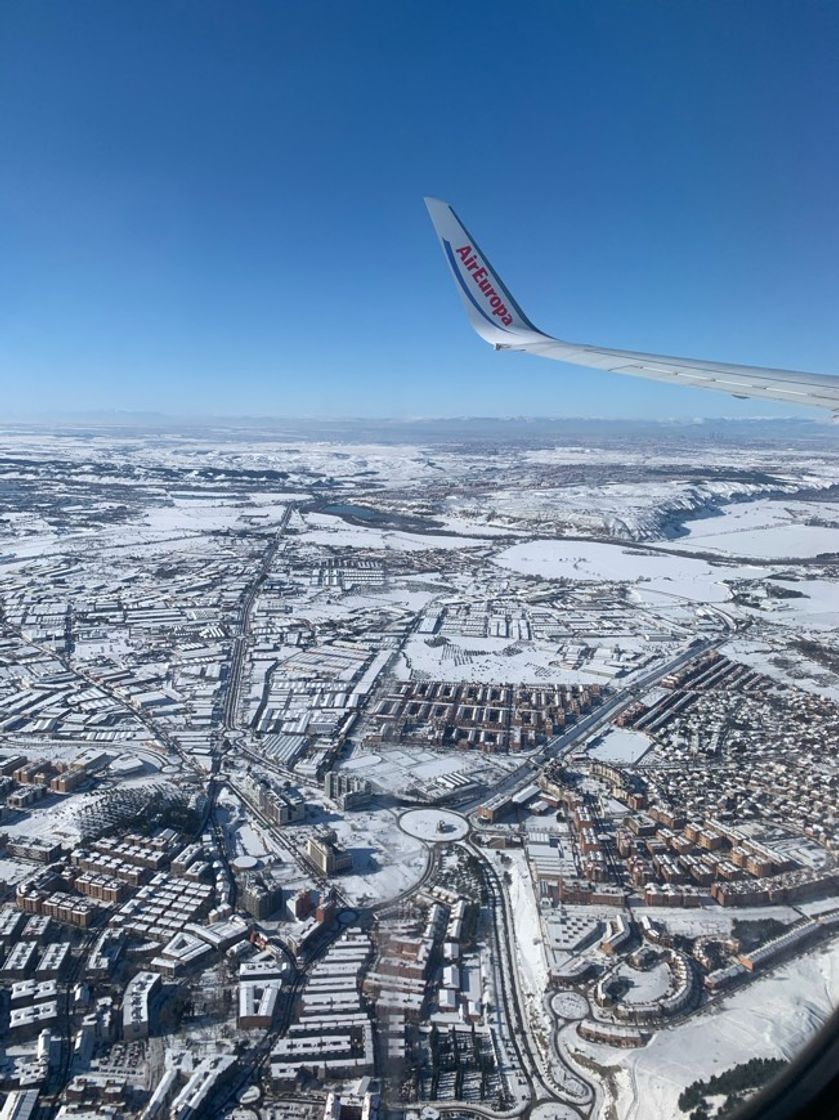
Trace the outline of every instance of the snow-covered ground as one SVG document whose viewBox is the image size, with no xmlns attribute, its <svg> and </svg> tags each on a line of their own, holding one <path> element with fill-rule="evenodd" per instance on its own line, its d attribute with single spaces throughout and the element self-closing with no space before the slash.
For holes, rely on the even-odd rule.
<svg viewBox="0 0 839 1120">
<path fill-rule="evenodd" d="M 805 657 L 800 651 L 789 649 L 789 639 L 798 635 L 785 633 L 780 635 L 767 634 L 761 639 L 738 638 L 727 644 L 723 650 L 726 655 L 751 667 L 775 680 L 835 700 L 839 701 L 839 675 Z M 830 626 L 825 625 L 824 629 L 833 630 Z"/>
<path fill-rule="evenodd" d="M 715 516 L 689 521 L 686 535 L 671 543 L 673 547 L 694 547 L 702 551 L 715 551 L 742 556 L 765 558 L 789 558 L 817 556 L 822 553 L 839 552 L 839 507 L 828 503 L 762 499 L 757 501 L 729 506 Z M 815 520 L 827 524 L 811 524 Z"/>
<path fill-rule="evenodd" d="M 399 828 L 396 813 L 389 809 L 375 808 L 356 814 L 348 813 L 342 817 L 330 820 L 329 825 L 336 833 L 339 844 L 352 852 L 353 870 L 336 877 L 336 882 L 349 899 L 359 905 L 381 902 L 395 897 L 420 879 L 426 866 L 426 849 L 422 843 Z"/>
<path fill-rule="evenodd" d="M 677 1103 L 680 1092 L 690 1083 L 720 1073 L 754 1057 L 778 1057 L 790 1059 L 810 1040 L 839 1003 L 839 953 L 835 942 L 784 965 L 724 999 L 677 1028 L 657 1032 L 645 1049 L 616 1051 L 610 1047 L 586 1043 L 567 1030 L 562 1037 L 564 1045 L 595 1057 L 596 1061 L 616 1070 L 620 1092 L 617 1104 L 618 1120 L 653 1120 L 680 1115 Z"/>
<path fill-rule="evenodd" d="M 715 568 L 704 561 L 632 549 L 621 545 L 564 540 L 534 540 L 505 549 L 495 556 L 495 563 L 526 575 L 533 575 L 548 579 L 566 579 L 585 582 L 641 582 L 651 589 L 700 602 L 723 603 L 729 598 L 729 592 L 721 580 L 734 578 L 735 569 Z"/>
<path fill-rule="evenodd" d="M 383 745 L 373 750 L 366 748 L 355 748 L 350 759 L 341 763 L 340 768 L 372 781 L 376 788 L 401 795 L 412 786 L 433 787 L 441 779 L 457 776 L 465 782 L 474 778 L 490 784 L 499 781 L 522 760 L 504 755 L 488 755 L 475 751 L 430 750 L 414 746 Z"/>
<path fill-rule="evenodd" d="M 395 666 L 395 673 L 402 678 L 427 677 L 444 681 L 502 681 L 513 684 L 532 683 L 548 680 L 552 683 L 567 684 L 604 683 L 604 674 L 569 667 L 560 663 L 558 647 L 547 643 L 517 642 L 507 639 L 449 636 L 445 644 L 429 644 L 422 636 L 413 636 L 406 642 L 401 659 Z"/>
<path fill-rule="evenodd" d="M 644 734 L 627 729 L 611 728 L 589 750 L 590 756 L 601 761 L 631 764 L 639 760 L 642 756 L 651 746 L 651 740 Z"/>
<path fill-rule="evenodd" d="M 235 840 L 236 848 L 241 850 L 241 854 L 259 858 L 264 856 L 274 847 L 267 842 L 262 830 L 248 824 L 242 824 L 236 829 Z"/>
<path fill-rule="evenodd" d="M 463 816 L 448 810 L 430 809 L 412 809 L 400 815 L 398 823 L 401 829 L 409 835 L 426 842 L 447 843 L 462 839 L 469 833 L 469 823 Z"/>
<path fill-rule="evenodd" d="M 487 546 L 487 541 L 474 537 L 418 533 L 352 524 L 337 516 L 322 514 L 307 514 L 305 519 L 309 528 L 305 534 L 306 543 L 339 547 L 351 547 L 412 552 L 439 549 L 452 550 L 466 548 L 474 549 Z"/>
<path fill-rule="evenodd" d="M 537 1021 L 545 1031 L 550 1030 L 550 1018 L 547 1014 L 543 999 L 548 983 L 548 970 L 543 944 L 543 935 L 538 908 L 526 857 L 523 852 L 510 850 L 504 854 L 509 861 L 509 881 L 507 887 L 510 903 L 510 910 L 516 937 L 515 951 L 529 1015 L 532 1021 Z"/>
<path fill-rule="evenodd" d="M 797 581 L 784 583 L 783 586 L 800 592 L 803 597 L 791 599 L 772 600 L 772 612 L 753 612 L 754 616 L 761 620 L 797 631 L 804 628 L 813 629 L 833 629 L 839 626 L 839 583 L 824 579 L 814 579 L 806 578 Z"/>
</svg>

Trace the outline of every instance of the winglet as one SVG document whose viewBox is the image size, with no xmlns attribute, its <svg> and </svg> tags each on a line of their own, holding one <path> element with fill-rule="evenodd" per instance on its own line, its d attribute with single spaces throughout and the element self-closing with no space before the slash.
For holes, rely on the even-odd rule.
<svg viewBox="0 0 839 1120">
<path fill-rule="evenodd" d="M 478 334 L 488 342 L 496 346 L 514 348 L 523 341 L 521 334 L 527 334 L 530 340 L 542 334 L 531 323 L 449 204 L 436 198 L 426 197 L 425 203 L 472 325 Z"/>
</svg>

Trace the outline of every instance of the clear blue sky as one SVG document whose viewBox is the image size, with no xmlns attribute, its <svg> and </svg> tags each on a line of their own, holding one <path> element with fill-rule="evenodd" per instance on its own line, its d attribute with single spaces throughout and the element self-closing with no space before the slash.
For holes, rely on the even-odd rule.
<svg viewBox="0 0 839 1120">
<path fill-rule="evenodd" d="M 224 415 L 351 416 L 537 415 L 670 416 L 784 414 L 792 409 L 598 374 L 518 355 L 496 355 L 469 330 L 424 211 L 423 193 L 452 201 L 534 321 L 553 334 L 607 345 L 839 373 L 839 63 L 839 5 L 833 0 L 559 0 L 512 5 L 506 0 L 166 0 L 8 0 L 0 9 L 0 378 L 6 415 L 43 409 L 139 409 Z"/>
</svg>

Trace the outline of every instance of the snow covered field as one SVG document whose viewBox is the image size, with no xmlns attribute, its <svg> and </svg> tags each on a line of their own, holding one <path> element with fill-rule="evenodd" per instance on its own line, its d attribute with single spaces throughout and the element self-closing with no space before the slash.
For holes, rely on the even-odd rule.
<svg viewBox="0 0 839 1120">
<path fill-rule="evenodd" d="M 567 1046 L 595 1057 L 596 1061 L 620 1071 L 617 1076 L 620 1092 L 617 1104 L 618 1120 L 653 1120 L 680 1115 L 677 1103 L 679 1094 L 689 1083 L 720 1073 L 754 1057 L 781 1057 L 789 1060 L 811 1039 L 839 1002 L 839 955 L 833 943 L 787 964 L 719 1002 L 676 1029 L 659 1031 L 645 1049 L 616 1051 L 606 1046 L 586 1043 L 567 1031 L 562 1039 Z"/>
<path fill-rule="evenodd" d="M 547 681 L 563 684 L 603 683 L 604 675 L 561 665 L 557 647 L 546 643 L 515 643 L 507 639 L 450 636 L 445 644 L 429 644 L 421 636 L 413 636 L 406 642 L 402 656 L 396 667 L 397 675 L 406 679 L 414 677 L 456 682 L 464 680 L 494 682 L 501 681 L 514 684 Z"/>
<path fill-rule="evenodd" d="M 426 850 L 421 841 L 401 830 L 397 822 L 397 815 L 391 809 L 366 810 L 363 814 L 346 814 L 343 818 L 330 820 L 329 825 L 337 834 L 339 844 L 352 851 L 353 865 L 352 872 L 341 874 L 336 880 L 347 897 L 359 906 L 388 900 L 409 888 L 421 878 L 426 864 Z"/>
<path fill-rule="evenodd" d="M 535 540 L 513 546 L 497 554 L 494 563 L 526 575 L 535 575 L 547 579 L 566 579 L 585 582 L 640 582 L 652 589 L 700 602 L 724 603 L 730 596 L 721 580 L 733 577 L 730 569 L 716 569 L 704 561 L 629 549 L 621 545 L 563 540 Z"/>
<path fill-rule="evenodd" d="M 341 764 L 341 769 L 372 781 L 377 788 L 394 793 L 402 793 L 410 787 L 418 784 L 431 789 L 442 779 L 457 777 L 461 785 L 474 778 L 487 782 L 498 781 L 521 761 L 502 755 L 491 756 L 475 752 L 432 751 L 412 746 L 396 746 L 380 745 L 374 750 L 356 747 L 351 758 Z M 450 792 L 452 787 L 440 785 L 440 792 L 447 788 Z"/>
<path fill-rule="evenodd" d="M 839 701 L 839 676 L 797 652 L 793 654 L 785 640 L 768 636 L 761 641 L 737 639 L 727 644 L 724 651 L 728 656 L 752 667 L 773 679 L 831 699 Z"/>
<path fill-rule="evenodd" d="M 806 579 L 784 583 L 783 586 L 798 591 L 803 597 L 774 601 L 770 619 L 771 623 L 797 631 L 804 629 L 833 629 L 839 626 L 839 583 L 824 579 Z"/>
<path fill-rule="evenodd" d="M 516 936 L 516 953 L 520 978 L 523 984 L 529 1015 L 532 1021 L 538 1022 L 543 1029 L 550 1030 L 550 1018 L 544 1006 L 544 995 L 548 985 L 548 974 L 538 907 L 524 852 L 509 850 L 504 854 L 509 861 L 510 880 L 507 887 L 510 901 L 510 912 Z"/>
<path fill-rule="evenodd" d="M 816 556 L 822 553 L 839 552 L 839 508 L 836 504 L 764 499 L 727 507 L 715 516 L 689 522 L 687 535 L 672 543 L 672 547 L 695 547 L 700 550 L 761 558 L 799 558 Z M 814 520 L 828 522 L 823 525 L 807 524 Z"/>
<path fill-rule="evenodd" d="M 351 524 L 336 516 L 324 514 L 307 514 L 305 520 L 309 527 L 304 538 L 307 543 L 337 547 L 352 547 L 413 552 L 440 549 L 478 548 L 487 546 L 487 541 L 472 537 L 466 537 L 417 533 Z"/>
<path fill-rule="evenodd" d="M 626 729 L 612 728 L 605 733 L 589 751 L 590 757 L 603 761 L 620 763 L 625 765 L 637 762 L 651 746 L 651 740 L 641 733 Z"/>
</svg>

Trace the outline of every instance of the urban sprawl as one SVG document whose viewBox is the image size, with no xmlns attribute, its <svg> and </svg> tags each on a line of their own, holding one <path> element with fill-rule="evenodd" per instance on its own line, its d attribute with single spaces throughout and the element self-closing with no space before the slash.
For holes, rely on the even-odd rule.
<svg viewBox="0 0 839 1120">
<path fill-rule="evenodd" d="M 656 1055 L 708 1023 L 745 1023 L 755 1001 L 779 998 L 772 984 L 789 975 L 788 998 L 835 962 L 839 914 L 837 729 L 839 725 L 839 457 L 807 445 L 780 472 L 776 446 L 695 448 L 688 434 L 669 437 L 655 454 L 627 443 L 412 444 L 273 439 L 263 434 L 33 432 L 9 430 L 0 462 L 0 1063 L 2 1120 L 235 1117 L 246 1120 L 375 1120 L 530 1116 L 542 1120 L 625 1116 Z M 730 1041 L 731 1067 L 751 1055 Z M 697 1077 L 720 1071 L 711 1054 Z"/>
</svg>

